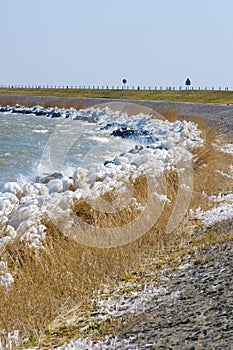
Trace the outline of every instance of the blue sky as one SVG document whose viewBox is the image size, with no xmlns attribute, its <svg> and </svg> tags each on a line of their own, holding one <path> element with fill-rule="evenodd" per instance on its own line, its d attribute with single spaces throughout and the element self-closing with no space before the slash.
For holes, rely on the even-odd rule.
<svg viewBox="0 0 233 350">
<path fill-rule="evenodd" d="M 182 86 L 188 76 L 195 87 L 228 87 L 233 90 L 233 46 L 232 42 L 233 30 L 233 0 L 227 0 L 103 0 L 0 0 L 0 84 L 19 84 L 80 85 L 120 85 L 123 78 L 127 78 L 129 86 Z"/>
</svg>

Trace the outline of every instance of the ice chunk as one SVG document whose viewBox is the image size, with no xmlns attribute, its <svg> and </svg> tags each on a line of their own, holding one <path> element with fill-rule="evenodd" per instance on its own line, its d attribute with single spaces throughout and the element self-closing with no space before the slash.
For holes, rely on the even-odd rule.
<svg viewBox="0 0 233 350">
<path fill-rule="evenodd" d="M 5 275 L 1 276 L 0 277 L 0 282 L 3 286 L 7 288 L 14 282 L 14 278 L 12 276 L 8 271 Z"/>
<path fill-rule="evenodd" d="M 53 193 L 55 192 L 59 193 L 63 192 L 63 181 L 60 179 L 52 179 L 54 180 L 50 180 L 47 186 L 48 186 L 49 193 Z"/>
<path fill-rule="evenodd" d="M 14 194 L 18 197 L 20 197 L 22 193 L 22 190 L 19 184 L 15 182 L 10 182 L 6 183 L 3 187 L 2 191 L 3 193 L 5 192 L 9 192 Z"/>
</svg>

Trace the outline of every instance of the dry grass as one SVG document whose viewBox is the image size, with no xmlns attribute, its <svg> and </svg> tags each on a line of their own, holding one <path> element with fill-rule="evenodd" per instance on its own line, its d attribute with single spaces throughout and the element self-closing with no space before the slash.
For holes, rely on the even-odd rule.
<svg viewBox="0 0 233 350">
<path fill-rule="evenodd" d="M 170 122 L 173 122 L 177 121 L 179 114 L 179 110 L 174 109 L 170 108 L 162 107 L 157 107 L 156 106 L 155 111 L 161 114 L 164 118 Z"/>
<path fill-rule="evenodd" d="M 20 249 L 20 245 L 14 250 L 9 247 L 4 253 L 5 259 L 12 262 L 9 267 L 16 272 L 14 285 L 6 293 L 4 289 L 0 288 L 1 306 L 1 319 L 0 328 L 8 330 L 19 329 L 24 336 L 38 335 L 46 329 L 48 325 L 59 313 L 64 308 L 68 310 L 73 306 L 79 303 L 83 304 L 88 303 L 92 291 L 100 287 L 101 283 L 108 283 L 120 278 L 120 276 L 129 274 L 131 270 L 137 269 L 142 263 L 145 251 L 151 246 L 160 248 L 169 237 L 165 237 L 164 229 L 172 206 L 168 204 L 156 225 L 139 240 L 129 245 L 117 248 L 101 249 L 82 246 L 66 237 L 50 222 L 44 251 L 40 252 L 40 258 L 36 258 L 30 249 Z M 78 202 L 75 207 L 76 213 L 84 220 L 94 225 L 111 227 L 122 225 L 134 219 L 136 212 L 124 210 L 117 214 L 105 214 L 93 211 L 85 202 Z M 146 200 L 146 179 L 142 177 L 135 182 L 134 188 L 135 194 L 142 202 Z M 174 201 L 176 182 L 176 175 L 171 173 L 166 176 L 171 184 L 168 196 Z"/>
<path fill-rule="evenodd" d="M 232 155 L 222 152 L 215 147 L 216 140 L 220 140 L 223 144 L 229 141 L 227 137 L 222 133 L 220 133 L 217 127 L 209 129 L 206 126 L 204 121 L 199 119 L 199 117 L 196 121 L 194 117 L 193 121 L 197 123 L 202 132 L 206 144 L 198 150 L 194 155 L 194 163 L 193 163 L 195 174 L 194 188 L 192 202 L 191 204 L 192 208 L 196 208 L 200 206 L 200 202 L 203 209 L 207 209 L 208 203 L 207 196 L 203 196 L 203 191 L 208 196 L 216 195 L 219 193 L 227 193 L 233 188 L 233 181 L 230 181 L 229 178 L 222 176 L 217 170 L 222 171 L 227 174 L 229 173 L 229 168 L 232 163 Z"/>
<path fill-rule="evenodd" d="M 167 184 L 167 195 L 171 202 L 166 204 L 160 217 L 153 227 L 138 240 L 128 245 L 116 248 L 101 249 L 82 246 L 76 242 L 64 236 L 51 222 L 48 226 L 48 232 L 44 251 L 40 251 L 40 255 L 37 259 L 30 249 L 22 248 L 20 244 L 16 247 L 9 246 L 2 254 L 9 263 L 9 268 L 16 273 L 14 285 L 7 292 L 1 286 L 0 291 L 1 308 L 0 321 L 0 328 L 9 331 L 19 329 L 22 335 L 31 339 L 44 333 L 52 321 L 61 314 L 65 314 L 73 307 L 79 305 L 81 314 L 86 313 L 91 309 L 92 292 L 100 287 L 102 283 L 114 284 L 122 279 L 122 276 L 128 276 L 145 266 L 148 259 L 158 257 L 156 268 L 167 266 L 171 252 L 177 251 L 176 260 L 182 252 L 183 246 L 192 246 L 192 238 L 195 228 L 184 222 L 180 227 L 171 234 L 166 234 L 166 225 L 177 197 L 178 183 L 177 173 L 173 171 L 166 174 Z M 217 130 L 209 130 L 198 122 L 205 135 L 206 143 L 194 156 L 194 189 L 191 206 L 195 208 L 204 203 L 202 190 L 211 195 L 228 190 L 233 184 L 216 172 L 216 168 L 227 172 L 232 160 L 232 156 L 224 154 L 213 147 L 213 141 L 219 136 Z M 102 227 L 115 227 L 131 221 L 139 213 L 132 209 L 125 209 L 116 214 L 104 214 L 94 210 L 86 202 L 76 202 L 74 210 L 76 214 L 90 224 Z M 143 204 L 147 202 L 147 179 L 142 176 L 134 184 L 134 196 Z M 103 198 L 111 203 L 115 198 L 115 193 L 109 193 Z M 172 119 L 176 118 L 176 112 L 166 111 L 165 117 Z M 62 328 L 56 332 L 63 333 Z M 188 252 L 186 248 L 184 255 Z"/>
</svg>

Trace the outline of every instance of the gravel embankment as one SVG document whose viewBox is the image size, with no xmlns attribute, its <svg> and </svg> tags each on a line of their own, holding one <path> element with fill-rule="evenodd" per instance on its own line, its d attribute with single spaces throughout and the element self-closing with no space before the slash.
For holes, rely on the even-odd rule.
<svg viewBox="0 0 233 350">
<path fill-rule="evenodd" d="M 171 349 L 178 350 L 185 349 L 203 349 L 208 350 L 219 349 L 233 349 L 233 254 L 233 241 L 227 241 L 227 242 L 213 246 L 209 250 L 198 253 L 198 261 L 194 265 L 183 271 L 179 271 L 174 279 L 168 284 L 168 292 L 173 298 L 155 296 L 150 306 L 149 310 L 136 317 L 129 319 L 126 326 L 122 329 L 118 335 L 118 340 L 134 338 L 126 349 L 162 349 L 166 350 Z M 120 349 L 124 350 L 124 346 Z"/>
</svg>

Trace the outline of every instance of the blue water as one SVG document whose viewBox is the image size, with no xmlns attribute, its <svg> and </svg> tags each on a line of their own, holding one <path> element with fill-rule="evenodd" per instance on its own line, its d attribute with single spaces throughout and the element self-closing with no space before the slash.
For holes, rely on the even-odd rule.
<svg viewBox="0 0 233 350">
<path fill-rule="evenodd" d="M 38 166 L 41 162 L 41 158 L 49 141 L 54 135 L 59 134 L 58 141 L 52 145 L 54 152 L 62 151 L 70 140 L 75 140 L 70 149 L 66 152 L 64 162 L 64 167 L 68 173 L 65 175 L 72 176 L 72 169 L 84 164 L 85 163 L 99 162 L 102 156 L 101 162 L 111 158 L 122 150 L 122 141 L 112 137 L 107 133 L 100 130 L 98 125 L 94 123 L 90 123 L 77 120 L 49 119 L 43 116 L 26 115 L 20 114 L 0 113 L 0 191 L 3 184 L 9 181 L 16 181 L 20 182 L 31 181 L 38 175 Z M 62 169 L 56 168 L 56 163 L 54 166 L 50 164 L 49 171 L 58 171 Z M 77 133 L 77 141 L 75 139 Z"/>
</svg>

